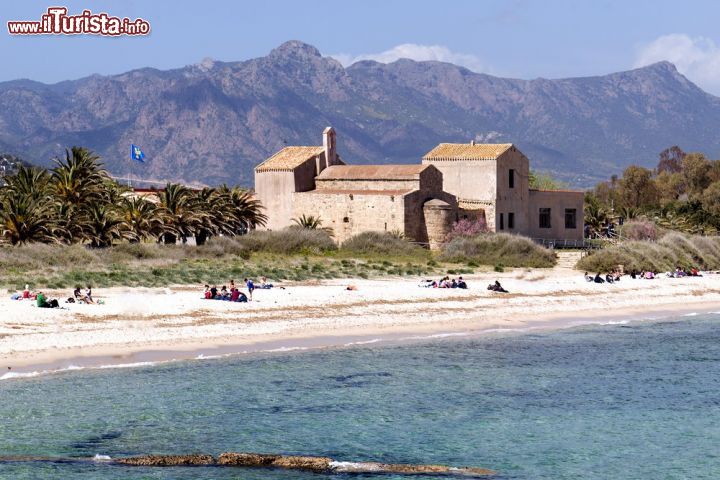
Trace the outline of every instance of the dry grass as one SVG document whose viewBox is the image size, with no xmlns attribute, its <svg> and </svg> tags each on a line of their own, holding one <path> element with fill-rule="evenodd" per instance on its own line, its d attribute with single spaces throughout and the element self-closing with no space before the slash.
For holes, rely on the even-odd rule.
<svg viewBox="0 0 720 480">
<path fill-rule="evenodd" d="M 518 235 L 488 233 L 470 237 L 459 237 L 454 239 L 444 247 L 438 259 L 445 261 L 461 263 L 473 262 L 484 265 L 495 265 L 500 272 L 503 267 L 523 267 L 546 268 L 554 266 L 556 262 L 556 257 L 553 251 L 536 244 L 529 239 Z"/>
</svg>

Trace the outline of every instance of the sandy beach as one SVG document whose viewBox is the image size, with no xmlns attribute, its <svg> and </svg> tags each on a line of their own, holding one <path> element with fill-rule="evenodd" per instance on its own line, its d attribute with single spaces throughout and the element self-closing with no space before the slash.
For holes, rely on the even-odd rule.
<svg viewBox="0 0 720 480">
<path fill-rule="evenodd" d="M 64 309 L 39 309 L 29 300 L 13 301 L 8 296 L 0 300 L 0 363 L 3 373 L 58 369 L 81 365 L 91 366 L 198 357 L 240 352 L 343 345 L 433 335 L 477 334 L 490 331 L 537 328 L 559 328 L 587 323 L 642 319 L 653 314 L 720 310 L 720 275 L 712 274 L 697 278 L 634 280 L 627 276 L 615 284 L 586 283 L 581 273 L 568 268 L 518 269 L 502 273 L 489 273 L 466 276 L 470 289 L 420 288 L 421 279 L 393 278 L 366 280 L 332 280 L 282 284 L 284 288 L 256 290 L 251 303 L 235 303 L 202 299 L 202 287 L 97 289 L 96 295 L 105 302 L 101 305 L 66 304 L 61 301 L 71 293 L 64 291 L 47 291 L 50 297 L 58 297 Z M 498 278 L 509 293 L 501 294 L 487 290 L 485 286 Z M 352 283 L 358 290 L 345 290 Z"/>
</svg>

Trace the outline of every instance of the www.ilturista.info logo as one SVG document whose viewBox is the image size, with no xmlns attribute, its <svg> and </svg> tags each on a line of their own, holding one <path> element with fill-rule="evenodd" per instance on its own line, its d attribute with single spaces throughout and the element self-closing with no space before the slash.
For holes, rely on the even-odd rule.
<svg viewBox="0 0 720 480">
<path fill-rule="evenodd" d="M 146 20 L 139 18 L 132 20 L 126 17 L 122 18 L 111 16 L 106 13 L 93 13 L 89 10 L 83 10 L 82 14 L 76 15 L 67 15 L 68 11 L 67 7 L 49 7 L 46 13 L 42 15 L 40 21 L 7 21 L 9 35 L 69 35 L 86 34 L 110 36 L 133 35 L 148 35 L 150 31 L 150 25 Z"/>
</svg>

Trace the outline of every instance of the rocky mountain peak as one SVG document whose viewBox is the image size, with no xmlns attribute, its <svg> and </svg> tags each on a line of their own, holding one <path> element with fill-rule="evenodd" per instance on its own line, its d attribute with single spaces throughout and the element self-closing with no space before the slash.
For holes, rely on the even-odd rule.
<svg viewBox="0 0 720 480">
<path fill-rule="evenodd" d="M 268 57 L 275 59 L 279 58 L 300 60 L 314 58 L 318 58 L 322 57 L 321 53 L 316 47 L 297 40 L 293 40 L 285 42 L 271 51 Z"/>
</svg>

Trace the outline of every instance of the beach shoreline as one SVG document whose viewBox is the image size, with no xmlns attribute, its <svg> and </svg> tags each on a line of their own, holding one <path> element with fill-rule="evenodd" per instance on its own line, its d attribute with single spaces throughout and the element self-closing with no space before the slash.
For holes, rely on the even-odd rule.
<svg viewBox="0 0 720 480">
<path fill-rule="evenodd" d="M 28 301 L 0 300 L 0 308 L 8 313 L 0 325 L 0 378 L 12 378 L 32 373 L 73 369 L 144 365 L 177 360 L 214 358 L 232 355 L 344 347 L 373 343 L 391 344 L 449 337 L 469 337 L 494 333 L 570 328 L 575 326 L 660 318 L 694 313 L 720 311 L 720 275 L 681 279 L 633 280 L 628 277 L 613 285 L 588 283 L 574 269 L 519 269 L 501 274 L 489 273 L 466 276 L 470 290 L 421 288 L 418 279 L 393 278 L 377 280 L 326 280 L 255 292 L 255 302 L 244 304 L 200 299 L 202 291 L 184 286 L 162 289 L 136 288 L 114 288 L 99 292 L 104 297 L 105 305 L 64 305 L 68 309 L 57 310 L 33 308 Z M 502 295 L 484 288 L 497 278 L 511 293 Z M 357 290 L 344 289 L 351 283 Z M 48 292 L 57 296 L 64 292 Z"/>
</svg>

